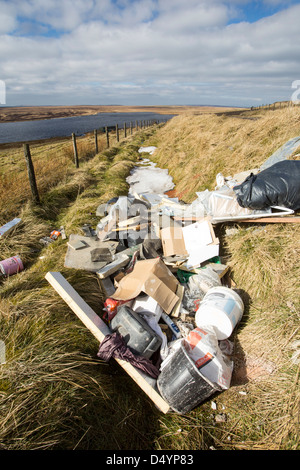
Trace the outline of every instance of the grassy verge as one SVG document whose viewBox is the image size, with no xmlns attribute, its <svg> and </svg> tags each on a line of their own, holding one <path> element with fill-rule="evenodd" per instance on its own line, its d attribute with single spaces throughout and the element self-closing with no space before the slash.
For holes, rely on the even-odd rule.
<svg viewBox="0 0 300 470">
<path fill-rule="evenodd" d="M 155 411 L 129 377 L 114 365 L 109 365 L 98 360 L 96 356 L 99 346 L 93 336 L 79 321 L 43 278 L 48 270 L 60 271 L 96 312 L 101 313 L 104 300 L 95 276 L 88 272 L 65 269 L 63 265 L 66 250 L 65 241 L 60 240 L 47 247 L 42 247 L 38 240 L 43 236 L 48 236 L 51 230 L 63 224 L 67 233 L 80 233 L 82 224 L 91 223 L 94 227 L 98 221 L 95 215 L 97 206 L 114 196 L 127 193 L 128 189 L 125 179 L 138 155 L 137 151 L 145 134 L 141 132 L 132 138 L 83 162 L 79 169 L 69 168 L 60 183 L 43 192 L 41 206 L 32 206 L 30 202 L 23 206 L 19 214 L 23 221 L 10 236 L 0 241 L 1 259 L 19 253 L 27 269 L 17 275 L 1 281 L 0 288 L 0 337 L 6 347 L 6 364 L 0 365 L 0 436 L 1 448 L 10 450 L 51 449 L 143 449 L 150 448 L 156 420 L 144 432 L 143 425 L 146 415 L 155 416 Z M 128 429 L 131 435 L 128 441 Z"/>
<path fill-rule="evenodd" d="M 139 145 L 156 145 L 158 150 L 154 157 L 160 167 L 168 167 L 174 179 L 179 194 L 187 203 L 195 199 L 195 191 L 214 188 L 216 174 L 221 171 L 224 176 L 258 166 L 285 141 L 300 134 L 299 112 L 295 109 L 249 112 L 238 117 L 208 115 L 196 116 L 179 116 L 157 130 L 141 131 L 120 144 L 89 158 L 76 170 L 71 160 L 67 171 L 42 191 L 42 205 L 36 208 L 17 199 L 12 207 L 19 208 L 23 223 L 6 239 L 0 241 L 1 260 L 18 252 L 26 264 L 26 270 L 0 283 L 0 337 L 6 344 L 6 364 L 0 365 L 0 441 L 3 449 L 34 449 L 182 450 L 223 449 L 299 449 L 299 364 L 294 359 L 294 344 L 299 338 L 299 227 L 291 225 L 268 225 L 222 224 L 217 227 L 222 253 L 231 268 L 231 277 L 242 291 L 246 309 L 241 323 L 234 334 L 235 349 L 234 354 L 235 369 L 230 389 L 213 397 L 185 416 L 173 414 L 162 415 L 126 374 L 114 362 L 107 364 L 97 359 L 98 343 L 44 279 L 47 270 L 60 271 L 96 312 L 101 314 L 103 298 L 94 275 L 87 272 L 64 268 L 65 242 L 60 240 L 43 249 L 38 242 L 40 237 L 49 235 L 50 231 L 64 224 L 67 234 L 80 232 L 83 223 L 97 224 L 95 212 L 98 205 L 116 195 L 127 194 L 126 177 L 135 162 Z M 232 235 L 226 235 L 227 227 L 232 225 L 238 230 Z"/>
<path fill-rule="evenodd" d="M 234 333 L 235 349 L 234 356 L 235 368 L 230 389 L 215 398 L 216 410 L 212 411 L 210 401 L 193 411 L 184 425 L 179 417 L 178 429 L 167 429 L 159 442 L 178 442 L 178 430 L 182 429 L 184 445 L 197 447 L 195 433 L 201 430 L 196 423 L 207 418 L 202 434 L 212 437 L 214 449 L 299 449 L 299 406 L 300 402 L 299 383 L 299 304 L 300 292 L 299 275 L 300 237 L 298 224 L 248 224 L 228 223 L 215 226 L 221 243 L 221 252 L 231 269 L 231 277 L 241 291 L 245 306 L 245 312 L 240 326 Z M 289 139 L 300 135 L 299 110 L 289 108 L 284 110 L 248 112 L 235 117 L 213 115 L 188 117 L 178 116 L 164 126 L 146 143 L 159 147 L 154 157 L 159 167 L 168 167 L 176 185 L 175 193 L 186 202 L 196 199 L 195 191 L 213 190 L 216 185 L 216 175 L 220 172 L 225 176 L 258 167 L 275 151 Z M 299 160 L 299 149 L 291 157 Z M 229 236 L 228 228 L 236 228 Z"/>
</svg>

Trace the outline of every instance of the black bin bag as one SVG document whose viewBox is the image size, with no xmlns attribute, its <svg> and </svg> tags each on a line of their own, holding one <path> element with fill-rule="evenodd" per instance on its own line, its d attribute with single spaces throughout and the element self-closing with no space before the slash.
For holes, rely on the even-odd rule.
<svg viewBox="0 0 300 470">
<path fill-rule="evenodd" d="M 251 173 L 241 184 L 233 188 L 236 195 L 238 204 L 242 207 L 257 210 L 262 210 L 272 206 L 279 206 L 288 208 L 294 210 L 300 209 L 300 161 L 286 160 L 275 164 L 255 175 Z"/>
</svg>

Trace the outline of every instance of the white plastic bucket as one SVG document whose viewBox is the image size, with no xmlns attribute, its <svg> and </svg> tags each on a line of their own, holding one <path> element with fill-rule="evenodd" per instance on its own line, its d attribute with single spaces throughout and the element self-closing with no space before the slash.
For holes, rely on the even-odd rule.
<svg viewBox="0 0 300 470">
<path fill-rule="evenodd" d="M 218 340 L 222 340 L 228 338 L 242 317 L 244 309 L 244 305 L 242 300 L 238 294 L 233 290 L 223 286 L 218 287 L 214 287 L 209 290 L 204 297 L 195 315 L 195 321 L 197 328 L 212 325 L 215 329 Z"/>
</svg>

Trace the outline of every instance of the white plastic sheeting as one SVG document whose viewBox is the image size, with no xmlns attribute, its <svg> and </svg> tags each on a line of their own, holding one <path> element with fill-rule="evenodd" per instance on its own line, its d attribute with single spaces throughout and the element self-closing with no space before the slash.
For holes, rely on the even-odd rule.
<svg viewBox="0 0 300 470">
<path fill-rule="evenodd" d="M 125 181 L 130 185 L 129 194 L 133 195 L 135 192 L 136 194 L 151 193 L 162 194 L 174 188 L 174 185 L 172 177 L 169 174 L 167 169 L 156 168 L 156 164 L 147 160 L 148 166 L 143 166 L 135 167 Z"/>
</svg>

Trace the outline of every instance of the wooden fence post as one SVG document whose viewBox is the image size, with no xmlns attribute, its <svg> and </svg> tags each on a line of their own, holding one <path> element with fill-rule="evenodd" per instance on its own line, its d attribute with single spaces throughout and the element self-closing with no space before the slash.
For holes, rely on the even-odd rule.
<svg viewBox="0 0 300 470">
<path fill-rule="evenodd" d="M 98 151 L 98 142 L 97 133 L 97 129 L 94 130 L 95 144 L 95 152 L 97 155 Z"/>
<path fill-rule="evenodd" d="M 126 121 L 124 124 L 124 138 L 128 137 L 127 136 Z"/>
<path fill-rule="evenodd" d="M 109 136 L 108 127 L 105 127 L 106 137 L 107 144 L 107 148 L 109 148 Z"/>
<path fill-rule="evenodd" d="M 118 125 L 117 123 L 115 127 L 116 129 L 116 134 L 117 142 L 119 142 L 119 130 Z"/>
<path fill-rule="evenodd" d="M 34 169 L 31 157 L 30 149 L 29 144 L 24 144 L 23 149 L 24 147 L 24 154 L 26 162 L 28 173 L 31 190 L 34 202 L 37 204 L 40 204 L 40 200 L 37 187 Z"/>
<path fill-rule="evenodd" d="M 76 168 L 79 168 L 79 164 L 78 153 L 77 149 L 76 138 L 75 133 L 72 133 L 73 146 L 74 150 L 74 157 Z"/>
</svg>

